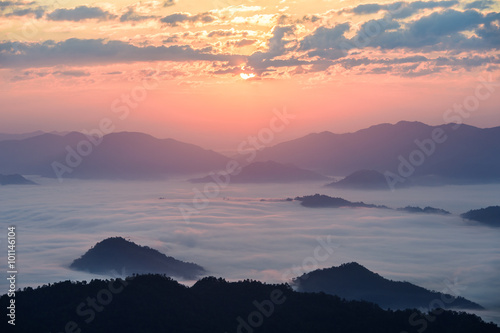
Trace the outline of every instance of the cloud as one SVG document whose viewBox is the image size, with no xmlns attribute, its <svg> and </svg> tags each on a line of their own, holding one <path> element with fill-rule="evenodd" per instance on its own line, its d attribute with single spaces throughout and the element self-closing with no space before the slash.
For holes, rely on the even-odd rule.
<svg viewBox="0 0 500 333">
<path fill-rule="evenodd" d="M 175 0 L 168 0 L 163 2 L 163 7 L 169 7 L 174 5 L 178 2 Z"/>
<path fill-rule="evenodd" d="M 441 13 L 435 12 L 416 21 L 410 25 L 409 30 L 411 34 L 417 37 L 430 37 L 448 35 L 470 29 L 484 22 L 484 16 L 475 10 L 468 10 L 464 12 L 453 10 L 448 10 Z"/>
<path fill-rule="evenodd" d="M 134 8 L 129 8 L 125 13 L 120 16 L 120 21 L 123 22 L 131 21 L 134 22 L 142 21 L 144 20 L 157 18 L 157 16 L 151 15 L 141 15 L 135 12 Z"/>
<path fill-rule="evenodd" d="M 478 9 L 482 10 L 492 8 L 492 7 L 495 3 L 495 1 L 491 0 L 477 0 L 479 1 L 474 1 L 465 5 L 464 9 Z"/>
<path fill-rule="evenodd" d="M 311 57 L 318 56 L 325 59 L 337 59 L 345 56 L 345 50 L 342 48 L 350 49 L 351 45 L 348 43 L 348 39 L 345 37 L 345 33 L 350 30 L 350 23 L 341 23 L 332 28 L 322 27 L 317 28 L 313 33 L 303 38 L 300 44 L 299 50 L 305 51 L 309 51 L 308 54 Z"/>
<path fill-rule="evenodd" d="M 258 40 L 240 39 L 242 40 L 228 41 L 227 44 L 230 45 L 231 45 L 238 48 L 247 46 L 255 44 L 257 41 Z"/>
<path fill-rule="evenodd" d="M 372 3 L 366 4 L 362 4 L 352 8 L 341 10 L 340 12 L 352 13 L 356 15 L 362 15 L 375 14 L 381 11 L 387 11 L 390 16 L 394 18 L 406 18 L 424 9 L 445 8 L 449 8 L 460 3 L 456 0 L 443 0 L 441 1 L 421 1 L 407 2 L 401 1 L 385 4 Z"/>
<path fill-rule="evenodd" d="M 183 23 L 201 23 L 205 24 L 214 22 L 216 19 L 216 17 L 209 13 L 201 13 L 196 15 L 192 15 L 188 13 L 175 13 L 164 17 L 159 21 L 173 27 L 178 26 Z"/>
<path fill-rule="evenodd" d="M 90 76 L 90 73 L 86 72 L 87 71 L 75 70 L 68 70 L 64 71 L 56 71 L 52 73 L 55 75 L 67 76 L 72 77 L 79 77 Z"/>
<path fill-rule="evenodd" d="M 5 17 L 16 16 L 27 16 L 34 15 L 37 19 L 41 18 L 45 14 L 45 10 L 41 7 L 37 7 L 39 8 L 31 8 L 17 9 L 12 11 L 12 12 L 5 14 Z"/>
<path fill-rule="evenodd" d="M 102 20 L 115 18 L 116 16 L 98 7 L 89 7 L 84 5 L 71 9 L 57 9 L 47 15 L 47 19 L 55 21 L 74 21 L 76 22 L 88 19 L 97 19 Z"/>
<path fill-rule="evenodd" d="M 0 68 L 14 67 L 38 67 L 64 65 L 100 64 L 148 61 L 191 61 L 195 60 L 204 61 L 219 61 L 228 62 L 244 60 L 243 56 L 223 54 L 213 54 L 211 48 L 195 49 L 188 45 L 157 46 L 138 47 L 118 40 L 105 41 L 101 39 L 80 39 L 72 38 L 64 41 L 56 42 L 51 40 L 39 43 L 7 42 L 0 43 Z"/>
</svg>

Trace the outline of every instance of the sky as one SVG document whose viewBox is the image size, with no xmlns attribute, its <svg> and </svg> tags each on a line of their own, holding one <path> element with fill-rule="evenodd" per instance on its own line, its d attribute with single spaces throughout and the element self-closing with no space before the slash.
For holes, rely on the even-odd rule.
<svg viewBox="0 0 500 333">
<path fill-rule="evenodd" d="M 499 126 L 500 86 L 500 2 L 492 0 L 467 1 L 447 0 L 424 1 L 250 0 L 196 0 L 86 2 L 74 0 L 41 1 L 11 0 L 0 2 L 0 133 L 20 133 L 34 131 L 77 131 L 99 129 L 102 119 L 111 119 L 114 131 L 142 131 L 160 138 L 172 138 L 220 150 L 232 150 L 249 135 L 256 134 L 268 125 L 277 110 L 286 110 L 295 117 L 273 143 L 327 130 L 338 133 L 350 132 L 384 122 L 395 123 L 401 120 L 420 121 L 434 125 L 450 122 L 447 111 L 457 106 L 468 105 L 473 110 L 461 118 L 465 123 L 481 127 Z M 492 82 L 485 87 L 481 82 Z"/>
</svg>

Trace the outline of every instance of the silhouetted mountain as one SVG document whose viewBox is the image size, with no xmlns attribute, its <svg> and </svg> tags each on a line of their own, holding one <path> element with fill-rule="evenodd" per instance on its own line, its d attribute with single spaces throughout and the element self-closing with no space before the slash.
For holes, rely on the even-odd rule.
<svg viewBox="0 0 500 333">
<path fill-rule="evenodd" d="M 257 162 L 249 164 L 241 169 L 240 173 L 234 175 L 230 175 L 230 183 L 284 183 L 306 181 L 315 181 L 326 180 L 329 178 L 315 172 L 298 168 L 292 165 L 286 165 L 274 162 L 275 161 L 268 161 L 264 162 Z M 211 176 L 189 180 L 192 182 L 201 183 L 213 182 L 214 178 Z"/>
<path fill-rule="evenodd" d="M 428 206 L 422 209 L 423 208 L 412 206 L 408 206 L 403 208 L 399 208 L 396 210 L 412 213 L 417 213 L 434 214 L 447 215 L 451 214 L 451 213 L 445 210 Z"/>
<path fill-rule="evenodd" d="M 359 170 L 354 172 L 346 177 L 336 182 L 333 182 L 326 185 L 337 188 L 349 189 L 370 190 L 389 190 L 391 189 L 387 181 L 385 176 L 381 173 L 377 171 L 373 170 Z M 394 188 L 409 187 L 409 181 L 405 181 L 404 183 L 398 183 Z"/>
<path fill-rule="evenodd" d="M 460 215 L 462 218 L 479 222 L 490 225 L 491 226 L 500 227 L 500 206 L 488 206 L 490 207 L 475 210 L 471 210 L 467 212 Z"/>
<path fill-rule="evenodd" d="M 312 170 L 328 175 L 348 175 L 357 170 L 367 169 L 382 172 L 390 171 L 397 175 L 402 157 L 406 162 L 415 161 L 410 177 L 418 183 L 419 178 L 431 175 L 444 182 L 453 183 L 500 181 L 500 127 L 482 129 L 462 124 L 457 128 L 455 123 L 438 126 L 429 126 L 423 123 L 402 121 L 396 124 L 381 124 L 352 133 L 338 134 L 327 132 L 313 134 L 264 149 L 257 156 L 257 160 L 263 161 L 271 159 L 280 163 L 291 163 L 301 168 Z"/>
<path fill-rule="evenodd" d="M 347 301 L 333 295 L 294 292 L 288 285 L 270 285 L 248 280 L 232 283 L 212 277 L 204 278 L 190 288 L 184 286 L 169 278 L 157 275 L 143 275 L 124 280 L 93 280 L 89 282 L 61 282 L 35 289 L 27 288 L 16 293 L 16 331 L 22 333 L 45 332 L 115 332 L 129 333 L 150 332 L 200 333 L 204 332 L 271 333 L 291 333 L 318 332 L 341 333 L 391 332 L 462 333 L 478 332 L 485 333 L 499 333 L 500 329 L 495 325 L 485 323 L 475 315 L 450 311 L 440 311 L 427 317 L 417 310 L 391 311 L 384 310 L 372 303 L 356 301 Z M 12 328 L 5 317 L 0 323 L 1 332 L 10 332 Z M 6 309 L 10 298 L 5 295 L 0 298 L 0 307 Z"/>
<path fill-rule="evenodd" d="M 81 257 L 73 261 L 70 267 L 72 269 L 104 274 L 116 273 L 124 275 L 130 275 L 134 273 L 157 273 L 189 279 L 194 279 L 205 273 L 204 268 L 194 263 L 187 263 L 165 255 L 154 249 L 144 246 L 140 246 L 132 242 L 120 237 L 112 237 L 104 240 L 98 243 Z"/>
<path fill-rule="evenodd" d="M 144 179 L 156 179 L 162 177 L 191 174 L 221 169 L 226 165 L 228 158 L 212 151 L 206 150 L 194 145 L 184 143 L 171 139 L 157 139 L 147 134 L 128 132 L 106 134 L 103 138 L 89 137 L 81 133 L 73 132 L 63 136 L 51 134 L 45 134 L 21 140 L 12 140 L 0 141 L 0 173 L 11 173 L 36 174 L 47 177 L 58 177 L 55 169 L 62 173 L 62 178 L 72 177 L 77 178 Z"/>
<path fill-rule="evenodd" d="M 335 197 L 331 197 L 326 195 L 315 194 L 301 197 L 296 197 L 295 200 L 300 201 L 302 206 L 306 207 L 315 208 L 327 207 L 330 208 L 351 207 L 356 208 L 360 207 L 365 208 L 379 208 L 388 209 L 388 207 L 381 205 L 366 204 L 363 202 L 353 202 L 346 200 L 342 198 Z"/>
<path fill-rule="evenodd" d="M 0 134 L 0 141 L 9 140 L 21 140 L 33 137 L 39 136 L 43 134 L 44 134 L 48 133 L 40 130 L 36 131 L 30 132 L 17 134 L 1 133 Z M 63 136 L 69 133 L 69 132 L 52 131 L 48 134 Z"/>
<path fill-rule="evenodd" d="M 0 174 L 0 185 L 36 185 L 36 183 L 32 181 L 27 179 L 21 175 L 17 174 L 8 175 L 4 175 Z"/>
<path fill-rule="evenodd" d="M 399 282 L 386 279 L 357 263 L 353 262 L 335 267 L 324 269 L 320 269 L 303 275 L 295 279 L 294 282 L 300 292 L 323 292 L 350 300 L 361 300 L 373 302 L 384 308 L 397 309 L 443 306 L 448 309 L 483 309 L 483 307 L 462 297 L 457 297 L 432 291 L 426 289 L 407 282 Z"/>
</svg>

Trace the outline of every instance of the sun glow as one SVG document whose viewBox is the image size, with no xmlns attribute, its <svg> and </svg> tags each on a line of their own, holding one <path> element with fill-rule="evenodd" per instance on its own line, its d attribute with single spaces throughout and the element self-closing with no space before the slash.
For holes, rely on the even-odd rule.
<svg viewBox="0 0 500 333">
<path fill-rule="evenodd" d="M 255 77 L 255 74 L 251 73 L 250 74 L 244 73 L 240 73 L 241 78 L 245 80 Z"/>
</svg>

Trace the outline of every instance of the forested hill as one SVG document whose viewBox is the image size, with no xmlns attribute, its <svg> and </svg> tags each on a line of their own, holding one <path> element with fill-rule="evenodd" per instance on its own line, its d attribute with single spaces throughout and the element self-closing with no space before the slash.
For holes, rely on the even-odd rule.
<svg viewBox="0 0 500 333">
<path fill-rule="evenodd" d="M 67 281 L 34 289 L 30 288 L 17 292 L 15 299 L 16 309 L 16 331 L 29 333 L 38 332 L 129 332 L 133 333 L 158 332 L 190 333 L 195 332 L 246 332 L 292 333 L 297 332 L 348 332 L 352 333 L 381 332 L 412 332 L 441 333 L 500 332 L 496 325 L 484 323 L 480 318 L 474 315 L 449 311 L 439 311 L 426 317 L 416 310 L 394 311 L 385 311 L 373 303 L 343 300 L 335 296 L 318 293 L 301 293 L 293 291 L 288 285 L 270 285 L 255 281 L 228 282 L 211 277 L 200 280 L 191 289 L 169 278 L 159 275 L 141 275 L 125 280 L 93 280 L 88 283 Z M 12 327 L 3 319 L 0 325 L 1 332 L 11 332 Z M 0 306 L 5 309 L 10 299 L 5 295 L 0 298 Z"/>
</svg>

